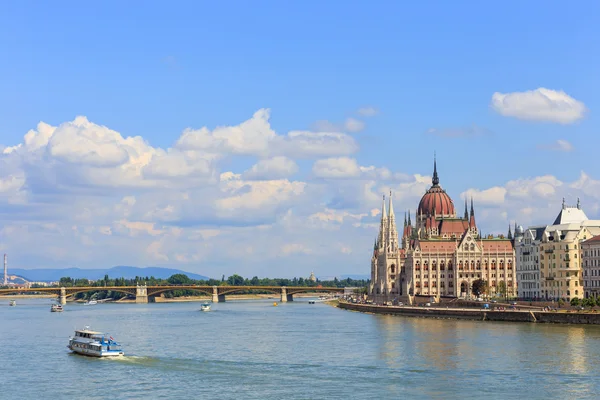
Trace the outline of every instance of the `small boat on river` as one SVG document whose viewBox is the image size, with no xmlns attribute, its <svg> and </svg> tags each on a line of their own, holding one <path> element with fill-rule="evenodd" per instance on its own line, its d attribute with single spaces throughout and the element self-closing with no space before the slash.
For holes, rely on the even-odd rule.
<svg viewBox="0 0 600 400">
<path fill-rule="evenodd" d="M 104 333 L 93 331 L 86 326 L 84 330 L 76 330 L 74 336 L 69 339 L 69 343 L 67 347 L 75 353 L 95 357 L 114 357 L 123 356 L 124 354 L 120 344 L 115 341 L 110 335 Z"/>
<path fill-rule="evenodd" d="M 202 304 L 201 305 L 201 311 L 210 311 L 211 306 L 210 305 L 209 303 L 204 303 Z"/>
<path fill-rule="evenodd" d="M 10 300 L 9 305 L 10 306 L 16 306 L 16 301 L 14 300 Z"/>
<path fill-rule="evenodd" d="M 84 305 L 96 305 L 97 303 L 97 301 L 95 300 L 90 300 L 86 302 L 85 301 Z"/>
<path fill-rule="evenodd" d="M 51 307 L 51 312 L 63 312 L 64 310 L 62 305 L 58 304 L 52 304 Z"/>
</svg>

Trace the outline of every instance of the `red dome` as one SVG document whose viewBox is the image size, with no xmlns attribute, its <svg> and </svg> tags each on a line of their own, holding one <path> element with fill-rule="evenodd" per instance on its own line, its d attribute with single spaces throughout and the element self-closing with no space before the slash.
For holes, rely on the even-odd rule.
<svg viewBox="0 0 600 400">
<path fill-rule="evenodd" d="M 419 204 L 417 214 L 430 215 L 436 214 L 437 215 L 455 215 L 455 209 L 452 200 L 441 187 L 436 184 L 434 184 L 426 193 L 422 198 Z"/>
</svg>

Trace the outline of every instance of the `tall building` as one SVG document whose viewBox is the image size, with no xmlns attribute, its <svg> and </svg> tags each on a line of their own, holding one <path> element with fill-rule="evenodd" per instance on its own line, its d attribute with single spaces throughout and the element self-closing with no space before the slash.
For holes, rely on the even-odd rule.
<svg viewBox="0 0 600 400">
<path fill-rule="evenodd" d="M 581 243 L 583 269 L 584 293 L 585 298 L 592 297 L 598 297 L 600 294 L 600 235 L 598 235 L 586 240 Z"/>
<path fill-rule="evenodd" d="M 586 240 L 600 234 L 600 220 L 589 220 L 581 207 L 578 199 L 576 206 L 567 206 L 563 198 L 562 208 L 552 225 L 545 229 L 540 246 L 540 276 L 541 296 L 546 299 L 563 299 L 569 302 L 573 297 L 582 298 L 584 294 L 584 286 L 581 245 Z"/>
<path fill-rule="evenodd" d="M 440 185 L 435 159 L 431 186 L 421 198 L 415 216 L 415 225 L 412 224 L 410 212 L 405 216 L 402 236 L 399 242 L 392 201 L 390 196 L 388 216 L 384 199 L 378 237 L 375 242 L 371 264 L 371 277 L 370 296 L 376 303 L 398 299 L 411 302 L 414 295 L 441 297 L 472 297 L 472 282 L 478 279 L 483 279 L 488 283 L 489 293 L 493 295 L 501 292 L 509 296 L 516 295 L 516 279 L 514 275 L 515 255 L 510 229 L 508 238 L 503 235 L 482 237 L 477 227 L 472 198 L 469 209 L 466 199 L 463 217 L 458 217 L 452 199 Z"/>
<path fill-rule="evenodd" d="M 522 299 L 536 299 L 541 297 L 540 284 L 540 261 L 539 246 L 542 240 L 546 226 L 530 227 L 524 230 L 522 227 L 515 224 L 516 278 L 517 276 L 518 297 Z"/>
</svg>

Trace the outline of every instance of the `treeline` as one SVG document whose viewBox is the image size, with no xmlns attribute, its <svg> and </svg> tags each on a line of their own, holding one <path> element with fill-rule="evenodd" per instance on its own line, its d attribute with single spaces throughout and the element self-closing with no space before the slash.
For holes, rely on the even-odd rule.
<svg viewBox="0 0 600 400">
<path fill-rule="evenodd" d="M 183 274 L 176 274 L 166 279 L 152 277 L 136 277 L 132 279 L 120 278 L 110 278 L 107 274 L 102 280 L 91 281 L 85 278 L 75 279 L 68 277 L 61 277 L 57 287 L 76 287 L 83 286 L 98 287 L 99 291 L 91 291 L 74 295 L 78 299 L 120 299 L 128 295 L 117 291 L 99 289 L 103 287 L 133 286 L 146 284 L 148 286 L 187 285 L 212 286 L 248 286 L 246 293 L 270 293 L 265 291 L 250 288 L 254 286 L 276 286 L 299 287 L 314 287 L 315 289 L 319 286 L 328 287 L 357 287 L 366 290 L 369 280 L 356 280 L 349 278 L 341 280 L 335 278 L 331 280 L 314 282 L 304 278 L 259 278 L 255 276 L 249 279 L 236 274 L 230 276 L 226 279 L 224 275 L 221 280 L 212 279 L 206 280 L 194 280 Z M 173 290 L 164 292 L 164 297 L 170 298 L 175 297 L 199 295 L 197 291 L 189 290 Z"/>
</svg>

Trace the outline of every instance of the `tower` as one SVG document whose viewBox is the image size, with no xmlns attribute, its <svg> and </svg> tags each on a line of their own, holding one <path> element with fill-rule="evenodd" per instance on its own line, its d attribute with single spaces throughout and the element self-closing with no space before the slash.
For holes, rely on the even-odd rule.
<svg viewBox="0 0 600 400">
<path fill-rule="evenodd" d="M 395 217 L 392 200 L 392 194 L 390 190 L 389 209 L 388 230 L 387 234 L 388 234 L 387 246 L 390 251 L 396 251 L 398 248 L 398 234 L 395 221 Z"/>
</svg>

